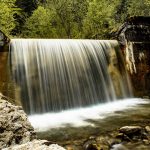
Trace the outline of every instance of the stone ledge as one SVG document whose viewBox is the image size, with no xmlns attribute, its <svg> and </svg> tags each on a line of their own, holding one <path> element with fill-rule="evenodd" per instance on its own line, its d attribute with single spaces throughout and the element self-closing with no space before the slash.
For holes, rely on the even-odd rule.
<svg viewBox="0 0 150 150">
<path fill-rule="evenodd" d="M 0 149 L 11 146 L 12 145 L 18 144 L 22 144 L 30 141 L 36 138 L 36 136 L 33 128 L 28 120 L 27 116 L 22 109 L 23 108 L 19 106 L 15 106 L 8 102 L 0 98 Z"/>
<path fill-rule="evenodd" d="M 4 148 L 3 150 L 66 150 L 60 146 L 56 144 L 52 144 L 48 145 L 47 143 L 49 142 L 45 140 L 33 140 L 33 141 L 25 143 L 25 144 L 18 145 L 12 146 L 8 148 Z"/>
</svg>

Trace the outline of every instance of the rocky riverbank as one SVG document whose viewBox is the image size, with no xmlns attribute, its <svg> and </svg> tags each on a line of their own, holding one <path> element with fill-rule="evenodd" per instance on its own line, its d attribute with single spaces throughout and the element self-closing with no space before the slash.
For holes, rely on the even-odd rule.
<svg viewBox="0 0 150 150">
<path fill-rule="evenodd" d="M 36 140 L 35 138 L 35 140 L 28 142 L 24 144 L 11 146 L 12 147 L 5 148 L 2 150 L 66 150 L 60 146 L 56 144 L 50 144 L 52 143 L 45 140 Z"/>
<path fill-rule="evenodd" d="M 84 142 L 83 147 L 82 149 L 87 150 L 149 150 L 150 148 L 150 126 L 143 127 L 139 126 L 125 126 L 123 127 L 122 127 L 116 131 L 112 131 L 114 132 L 107 134 L 109 135 L 98 136 L 94 137 L 94 136 L 89 138 L 88 140 Z M 70 150 L 69 145 L 67 149 Z M 77 148 L 78 150 L 80 149 L 78 148 Z M 81 147 L 80 148 L 81 150 Z"/>
<path fill-rule="evenodd" d="M 27 116 L 24 112 L 20 106 L 15 106 L 10 103 L 2 98 L 2 95 L 0 98 L 0 149 L 7 150 L 44 150 L 42 149 L 49 150 L 103 150 L 149 150 L 150 148 L 150 122 L 148 118 L 146 122 L 147 123 L 142 124 L 142 121 L 140 124 L 136 125 L 132 125 L 120 127 L 118 129 L 114 129 L 100 134 L 98 132 L 88 138 L 78 139 L 72 141 L 70 136 L 70 141 L 68 140 L 60 142 L 57 139 L 55 143 L 55 138 L 53 138 L 52 142 L 46 140 L 41 140 L 37 139 L 37 137 L 33 128 L 28 120 Z M 76 132 L 80 132 L 80 130 L 76 129 Z M 66 136 L 64 131 L 62 136 Z M 60 146 L 56 144 L 57 143 L 63 146 L 63 147 Z M 63 131 L 60 128 L 59 132 Z"/>
<path fill-rule="evenodd" d="M 33 128 L 28 120 L 27 116 L 22 109 L 22 107 L 13 105 L 7 101 L 2 99 L 2 97 L 4 96 L 0 95 L 0 149 L 9 150 L 44 150 L 42 149 L 49 150 L 66 150 L 56 144 L 53 144 L 47 141 L 43 140 L 38 140 L 36 139 L 36 135 Z"/>
</svg>

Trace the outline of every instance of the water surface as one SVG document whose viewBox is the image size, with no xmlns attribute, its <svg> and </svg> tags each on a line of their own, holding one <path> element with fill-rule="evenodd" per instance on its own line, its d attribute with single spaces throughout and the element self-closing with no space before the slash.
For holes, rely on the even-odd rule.
<svg viewBox="0 0 150 150">
<path fill-rule="evenodd" d="M 72 144 L 76 141 L 82 142 L 92 136 L 108 135 L 112 132 L 123 126 L 130 125 L 139 125 L 143 126 L 150 125 L 150 100 L 138 99 L 126 99 L 128 100 L 117 101 L 112 103 L 102 104 L 100 105 L 82 109 L 63 112 L 56 114 L 45 114 L 38 116 L 30 116 L 29 119 L 35 128 L 39 138 L 46 139 L 59 143 L 64 143 L 68 142 Z"/>
</svg>

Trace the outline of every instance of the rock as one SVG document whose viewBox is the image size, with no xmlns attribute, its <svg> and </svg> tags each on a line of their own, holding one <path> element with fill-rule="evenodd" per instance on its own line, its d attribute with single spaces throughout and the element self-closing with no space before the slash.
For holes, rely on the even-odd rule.
<svg viewBox="0 0 150 150">
<path fill-rule="evenodd" d="M 145 132 L 142 132 L 141 137 L 141 139 L 149 139 L 149 135 Z"/>
<path fill-rule="evenodd" d="M 150 141 L 149 141 L 145 139 L 143 141 L 144 144 L 149 145 L 150 143 Z"/>
<path fill-rule="evenodd" d="M 64 148 L 56 144 L 52 144 L 49 146 L 49 150 L 66 150 Z M 43 150 L 42 148 L 41 150 Z"/>
<path fill-rule="evenodd" d="M 121 127 L 119 130 L 119 132 L 124 134 L 129 135 L 133 134 L 138 133 L 140 134 L 142 130 L 142 127 L 138 126 L 123 126 L 125 127 Z"/>
<path fill-rule="evenodd" d="M 27 118 L 27 116 L 24 112 L 20 106 L 15 106 L 8 102 L 4 100 L 0 99 L 0 149 L 4 148 L 17 144 L 23 144 L 32 140 L 35 139 L 36 136 L 33 128 Z"/>
<path fill-rule="evenodd" d="M 137 126 L 123 126 L 125 127 L 121 127 L 119 130 L 120 133 L 123 133 L 123 137 L 121 138 L 123 142 L 124 141 L 129 141 L 127 142 L 132 141 L 137 141 L 141 140 L 142 136 L 144 139 L 145 136 L 143 131 L 145 131 L 141 128 L 143 127 Z"/>
<path fill-rule="evenodd" d="M 150 133 L 150 126 L 146 126 L 145 129 L 147 133 Z"/>
<path fill-rule="evenodd" d="M 123 133 L 119 133 L 114 137 L 121 139 L 125 136 L 124 135 Z"/>
<path fill-rule="evenodd" d="M 145 144 L 144 145 L 142 141 L 140 141 L 135 143 L 134 142 L 124 143 L 123 145 L 129 149 L 130 150 L 150 150 L 150 146 Z"/>
<path fill-rule="evenodd" d="M 122 141 L 128 141 L 126 142 L 132 141 L 131 138 L 124 134 L 124 137 L 123 135 Z"/>
<path fill-rule="evenodd" d="M 97 145 L 95 144 L 89 143 L 91 144 L 87 144 L 85 147 L 85 150 L 98 150 Z"/>
<path fill-rule="evenodd" d="M 124 145 L 120 144 L 115 144 L 115 146 L 114 144 L 110 150 L 128 150 Z"/>
<path fill-rule="evenodd" d="M 90 135 L 89 140 L 95 140 L 97 138 L 95 136 L 91 136 Z"/>
<path fill-rule="evenodd" d="M 113 148 L 113 146 L 121 143 L 121 140 L 119 139 L 112 139 L 108 141 L 111 148 L 112 146 Z"/>
<path fill-rule="evenodd" d="M 100 137 L 94 137 L 94 139 L 89 139 L 89 140 L 85 142 L 83 146 L 84 150 L 108 150 L 110 146 L 108 137 L 98 136 Z"/>
<path fill-rule="evenodd" d="M 73 150 L 73 146 L 66 146 L 66 149 L 69 150 Z"/>
<path fill-rule="evenodd" d="M 85 142 L 83 146 L 84 150 L 98 150 L 96 143 L 96 141 L 94 140 L 89 140 Z"/>
<path fill-rule="evenodd" d="M 19 106 L 15 106 L 8 102 L 4 100 L 0 99 L 0 149 L 7 150 L 65 150 L 65 149 L 56 144 L 51 144 L 51 142 L 44 140 L 35 140 L 36 136 L 33 128 L 27 118 L 27 116 L 22 109 L 23 108 Z"/>
<path fill-rule="evenodd" d="M 25 143 L 25 144 L 18 145 L 12 146 L 8 148 L 4 148 L 3 150 L 66 150 L 64 148 L 56 144 L 47 145 L 48 141 L 44 140 L 33 140 L 33 141 Z M 45 144 L 46 142 L 46 146 Z"/>
<path fill-rule="evenodd" d="M 65 150 L 83 150 L 83 149 L 82 145 L 77 145 L 79 146 L 73 145 L 68 145 L 64 147 L 67 149 Z"/>
</svg>

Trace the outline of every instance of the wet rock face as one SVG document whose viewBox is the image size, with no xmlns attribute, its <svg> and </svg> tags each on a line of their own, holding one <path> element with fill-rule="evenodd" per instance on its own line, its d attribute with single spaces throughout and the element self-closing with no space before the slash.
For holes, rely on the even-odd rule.
<svg viewBox="0 0 150 150">
<path fill-rule="evenodd" d="M 138 126 L 126 126 L 119 129 L 119 131 L 120 137 L 117 137 L 122 139 L 122 141 L 135 142 L 140 142 L 146 145 L 150 145 L 150 128 L 149 126 L 143 127 L 145 128 Z"/>
<path fill-rule="evenodd" d="M 44 140 L 33 140 L 32 142 L 28 142 L 24 144 L 20 145 L 11 146 L 11 147 L 3 149 L 4 150 L 14 150 L 12 149 L 17 150 L 66 150 L 60 146 L 56 144 L 52 144 L 50 145 L 49 146 L 48 141 Z"/>
<path fill-rule="evenodd" d="M 22 144 L 32 140 L 36 137 L 34 130 L 27 118 L 27 116 L 22 109 L 23 108 L 19 106 L 15 106 L 8 102 L 0 98 L 0 149 L 8 147 L 12 145 L 18 144 Z"/>
<path fill-rule="evenodd" d="M 133 83 L 132 85 L 133 85 L 134 92 L 136 96 L 138 96 L 148 98 L 150 97 L 150 43 L 142 43 L 140 44 L 135 44 L 133 48 L 134 48 L 134 56 L 135 60 L 136 74 L 132 74 L 131 77 L 131 79 Z"/>
<path fill-rule="evenodd" d="M 142 130 L 142 127 L 138 126 L 123 126 L 125 127 L 121 127 L 119 130 L 120 133 L 123 133 L 127 135 L 136 134 L 136 133 L 140 134 Z"/>
</svg>

